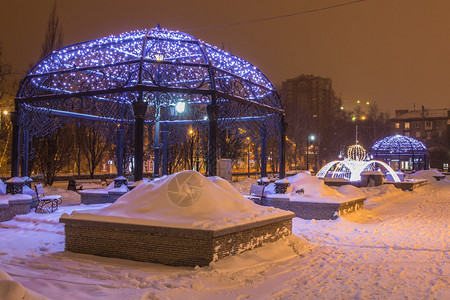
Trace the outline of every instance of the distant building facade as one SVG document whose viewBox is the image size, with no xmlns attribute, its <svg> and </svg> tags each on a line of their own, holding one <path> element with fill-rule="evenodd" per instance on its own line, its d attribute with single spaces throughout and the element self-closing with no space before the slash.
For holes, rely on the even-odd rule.
<svg viewBox="0 0 450 300">
<path fill-rule="evenodd" d="M 427 147 L 430 154 L 430 164 L 431 168 L 446 169 L 448 170 L 448 165 L 450 161 L 450 153 L 449 149 L 450 143 L 450 109 L 426 109 L 423 105 L 421 110 L 395 110 L 395 117 L 390 119 L 391 127 L 391 132 L 394 134 L 400 134 L 414 138 L 424 143 Z"/>
<path fill-rule="evenodd" d="M 330 114 L 333 110 L 339 110 L 342 103 L 341 99 L 337 98 L 332 88 L 332 82 L 331 78 L 324 78 L 319 76 L 309 75 L 301 75 L 293 79 L 288 79 L 282 83 L 282 93 L 283 103 L 287 105 L 293 104 L 301 107 L 306 110 L 315 123 L 318 124 Z"/>
<path fill-rule="evenodd" d="M 308 144 L 306 140 L 314 134 L 314 142 L 310 140 L 314 145 L 314 153 L 308 152 L 311 155 L 309 163 L 315 163 L 315 169 L 319 168 L 329 157 L 337 157 L 339 149 L 336 149 L 337 153 L 332 153 L 328 151 L 335 137 L 335 133 L 336 127 L 333 121 L 335 120 L 337 115 L 341 114 L 340 109 L 342 101 L 334 92 L 331 79 L 312 75 L 301 75 L 292 79 L 288 79 L 282 83 L 282 90 L 281 97 L 286 113 L 286 119 L 289 124 L 288 129 L 288 135 L 304 147 Z M 303 153 L 302 160 L 304 160 Z"/>
</svg>

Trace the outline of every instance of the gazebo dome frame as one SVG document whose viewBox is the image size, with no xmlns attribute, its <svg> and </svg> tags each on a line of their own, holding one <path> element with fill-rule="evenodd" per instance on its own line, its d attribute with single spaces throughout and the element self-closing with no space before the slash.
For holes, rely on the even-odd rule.
<svg viewBox="0 0 450 300">
<path fill-rule="evenodd" d="M 374 143 L 369 153 L 374 159 L 384 160 L 388 165 L 393 160 L 398 160 L 399 166 L 401 161 L 406 161 L 411 162 L 412 169 L 429 169 L 429 154 L 427 148 L 422 142 L 410 137 L 397 134 L 398 135 L 389 136 Z"/>
<path fill-rule="evenodd" d="M 159 176 L 159 155 L 162 147 L 163 164 L 162 173 L 167 173 L 167 149 L 169 141 L 168 134 L 181 129 L 186 134 L 186 125 L 208 133 L 207 175 L 217 175 L 218 135 L 221 129 L 244 127 L 249 131 L 256 130 L 260 133 L 258 140 L 261 146 L 261 175 L 266 176 L 267 155 L 266 150 L 268 136 L 274 136 L 279 139 L 280 177 L 285 177 L 284 164 L 284 147 L 285 133 L 284 112 L 277 91 L 263 73 L 247 61 L 200 41 L 185 33 L 161 29 L 159 25 L 155 28 L 102 38 L 65 47 L 50 54 L 33 67 L 21 82 L 15 101 L 16 116 L 13 128 L 13 142 L 11 176 L 19 176 L 19 156 L 22 155 L 22 177 L 28 174 L 29 136 L 48 136 L 66 123 L 102 126 L 101 132 L 114 133 L 117 149 L 118 175 L 122 175 L 122 158 L 119 150 L 123 145 L 123 130 L 130 127 L 134 132 L 135 181 L 143 178 L 143 149 L 145 128 L 154 136 L 155 175 Z M 186 102 L 187 112 L 180 115 L 172 113 L 175 104 L 180 101 Z"/>
</svg>

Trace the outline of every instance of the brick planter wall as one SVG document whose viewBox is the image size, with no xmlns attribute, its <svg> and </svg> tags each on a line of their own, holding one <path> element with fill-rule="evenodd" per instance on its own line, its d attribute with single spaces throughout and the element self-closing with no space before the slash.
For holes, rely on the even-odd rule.
<svg viewBox="0 0 450 300">
<path fill-rule="evenodd" d="M 349 201 L 338 203 L 324 203 L 304 202 L 290 201 L 289 198 L 284 198 L 264 197 L 261 203 L 266 206 L 270 206 L 294 212 L 296 216 L 304 219 L 329 220 L 333 220 L 342 215 L 364 208 L 364 204 L 365 198 L 361 198 Z"/>
<path fill-rule="evenodd" d="M 430 182 L 426 179 L 419 179 L 417 180 L 412 181 L 394 182 L 386 182 L 386 184 L 392 184 L 397 188 L 399 188 L 403 190 L 413 191 L 415 189 L 424 185 L 428 184 Z"/>
<path fill-rule="evenodd" d="M 32 201 L 31 196 L 30 199 L 13 199 L 9 200 L 8 198 L 1 200 L 0 205 L 0 222 L 2 222 L 10 220 L 15 216 L 21 214 L 27 214 L 30 210 L 30 204 Z"/>
<path fill-rule="evenodd" d="M 113 191 L 109 191 L 109 198 L 111 203 L 115 202 L 118 198 L 127 193 L 128 192 Z"/>
<path fill-rule="evenodd" d="M 84 204 L 92 204 L 107 203 L 111 203 L 110 199 L 109 198 L 108 192 L 102 193 L 89 193 L 89 191 L 87 189 L 86 191 L 82 191 L 79 193 L 81 197 L 81 203 Z"/>
<path fill-rule="evenodd" d="M 90 193 L 88 189 L 84 191 L 80 191 L 79 193 L 81 197 L 81 203 L 84 204 L 96 204 L 109 203 L 113 203 L 120 197 L 126 193 L 127 192 L 115 191 L 104 191 L 103 193 L 95 192 Z"/>
<path fill-rule="evenodd" d="M 61 217 L 60 222 L 65 224 L 65 249 L 72 252 L 149 262 L 180 266 L 205 266 L 212 262 L 227 256 L 239 253 L 260 246 L 264 243 L 272 242 L 292 233 L 292 219 L 295 215 L 287 213 L 281 216 L 271 219 L 219 230 L 188 229 L 117 223 L 72 219 L 68 217 Z"/>
<path fill-rule="evenodd" d="M 12 219 L 15 215 L 10 208 L 9 204 L 7 203 L 0 203 L 0 222 L 2 222 L 7 221 Z"/>
</svg>

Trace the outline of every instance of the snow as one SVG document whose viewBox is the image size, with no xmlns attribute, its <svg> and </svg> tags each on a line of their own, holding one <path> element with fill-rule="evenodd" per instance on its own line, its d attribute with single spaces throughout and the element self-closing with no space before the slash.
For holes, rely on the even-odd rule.
<svg viewBox="0 0 450 300">
<path fill-rule="evenodd" d="M 0 195 L 5 195 L 6 193 L 6 185 L 0 178 Z"/>
<path fill-rule="evenodd" d="M 250 178 L 246 178 L 238 182 L 231 182 L 231 184 L 239 193 L 244 194 L 248 194 L 250 190 L 252 184 L 257 184 L 257 181 L 254 179 Z"/>
<path fill-rule="evenodd" d="M 285 211 L 271 207 L 259 206 L 244 197 L 227 181 L 219 177 L 208 178 L 195 171 L 187 170 L 166 177 L 155 182 L 142 182 L 132 190 L 107 207 L 97 210 L 85 211 L 81 213 L 75 212 L 71 215 L 62 215 L 66 219 L 97 220 L 108 222 L 189 228 L 210 229 L 214 230 L 265 220 L 270 218 L 290 214 Z"/>
<path fill-rule="evenodd" d="M 430 169 L 432 170 L 420 170 L 414 173 L 406 175 L 406 179 L 427 179 L 431 181 L 435 181 L 435 178 L 432 176 L 444 176 L 444 175 L 435 169 Z"/>
<path fill-rule="evenodd" d="M 24 180 L 22 178 L 18 177 L 13 177 L 11 178 L 7 180 L 6 179 L 6 183 L 24 183 Z"/>
<path fill-rule="evenodd" d="M 5 271 L 0 270 L 0 299 L 22 299 L 26 300 L 37 299 L 35 300 L 41 299 L 45 299 L 47 298 L 33 291 L 26 289 L 22 284 L 17 281 L 13 280 Z"/>
<path fill-rule="evenodd" d="M 284 179 L 290 183 L 285 194 L 275 194 L 274 184 L 269 184 L 265 190 L 265 196 L 271 198 L 284 198 L 288 199 L 292 202 L 304 202 L 327 203 L 340 203 L 352 201 L 358 199 L 363 198 L 364 194 L 357 188 L 350 185 L 345 185 L 337 189 L 329 186 L 325 185 L 323 179 L 320 179 L 308 173 L 299 173 L 293 176 Z"/>
<path fill-rule="evenodd" d="M 79 205 L 79 194 L 56 188 L 46 189 L 46 194 L 56 193 L 64 195 L 64 202 L 56 213 L 48 214 L 31 213 L 17 216 L 12 220 L 0 224 L 0 269 L 7 273 L 15 283 L 2 283 L 6 275 L 0 272 L 0 300 L 6 291 L 4 286 L 21 286 L 52 299 L 273 299 L 450 299 L 449 279 L 450 273 L 449 236 L 450 184 L 449 180 L 433 181 L 411 192 L 398 190 L 392 184 L 359 189 L 366 197 L 365 208 L 334 220 L 313 220 L 293 219 L 293 235 L 289 237 L 253 250 L 212 263 L 208 267 L 194 268 L 175 267 L 64 252 L 64 225 L 57 222 L 62 213 L 105 208 L 110 204 Z M 339 191 L 344 193 L 348 187 Z"/>
<path fill-rule="evenodd" d="M 23 200 L 32 200 L 32 197 L 30 195 L 22 194 L 16 194 L 14 195 L 8 194 L 4 195 L 0 195 L 0 200 L 5 201 Z"/>
</svg>

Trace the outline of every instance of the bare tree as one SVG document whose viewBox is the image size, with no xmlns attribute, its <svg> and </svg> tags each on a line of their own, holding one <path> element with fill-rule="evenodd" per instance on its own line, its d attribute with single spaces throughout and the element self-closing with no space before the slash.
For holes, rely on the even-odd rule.
<svg viewBox="0 0 450 300">
<path fill-rule="evenodd" d="M 107 153 L 111 146 L 103 137 L 99 132 L 100 130 L 99 128 L 91 127 L 80 127 L 81 131 L 85 133 L 84 135 L 84 139 L 81 140 L 81 149 L 87 160 L 90 177 L 93 178 L 95 170 L 102 160 Z"/>
<path fill-rule="evenodd" d="M 4 95 L 6 90 L 6 80 L 8 75 L 11 75 L 11 70 L 12 70 L 10 65 L 2 62 L 2 46 L 0 42 L 0 98 L 1 100 Z"/>
<path fill-rule="evenodd" d="M 50 137 L 45 139 L 34 139 L 34 146 L 36 150 L 35 164 L 39 171 L 43 173 L 46 186 L 47 185 L 52 185 L 56 175 L 66 166 L 72 161 L 72 151 L 73 141 L 71 129 L 67 127 L 59 130 Z"/>
<path fill-rule="evenodd" d="M 35 163 L 40 172 L 45 173 L 45 183 L 51 185 L 57 173 L 61 171 L 63 167 L 67 166 L 72 161 L 72 153 L 71 149 L 73 145 L 73 137 L 70 128 L 65 128 L 54 132 L 50 138 L 39 138 L 34 140 L 35 156 Z M 62 46 L 63 38 L 62 29 L 56 11 L 56 1 L 54 1 L 51 10 L 47 24 L 47 28 L 41 51 L 41 58 L 43 58 Z"/>
<path fill-rule="evenodd" d="M 47 24 L 47 28 L 44 42 L 41 49 L 41 58 L 45 57 L 54 51 L 62 47 L 63 43 L 63 33 L 62 28 L 59 21 L 59 17 L 57 15 L 57 10 L 56 1 L 54 1 L 52 7 Z"/>
</svg>

